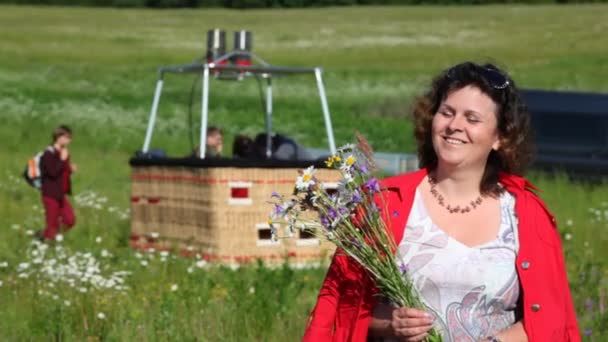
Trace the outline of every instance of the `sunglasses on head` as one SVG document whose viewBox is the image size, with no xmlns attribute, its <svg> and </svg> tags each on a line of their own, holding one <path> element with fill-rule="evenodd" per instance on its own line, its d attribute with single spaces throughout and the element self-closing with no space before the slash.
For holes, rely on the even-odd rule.
<svg viewBox="0 0 608 342">
<path fill-rule="evenodd" d="M 494 89 L 504 89 L 509 86 L 510 82 L 502 73 L 495 69 L 486 67 L 480 66 L 473 64 L 475 67 Z M 457 80 L 458 69 L 462 68 L 465 64 L 461 64 L 451 68 L 447 73 L 448 77 L 454 80 Z"/>
</svg>

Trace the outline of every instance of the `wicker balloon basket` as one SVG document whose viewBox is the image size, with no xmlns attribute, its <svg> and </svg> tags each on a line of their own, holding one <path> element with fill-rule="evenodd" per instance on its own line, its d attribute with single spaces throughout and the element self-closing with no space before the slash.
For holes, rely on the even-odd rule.
<svg viewBox="0 0 608 342">
<path fill-rule="evenodd" d="M 268 202 L 273 191 L 285 194 L 292 192 L 297 171 L 309 165 L 301 163 L 290 165 L 283 162 L 266 163 L 240 162 L 229 160 L 212 161 L 206 160 L 134 160 L 130 161 L 132 166 L 131 225 L 131 244 L 134 248 L 145 249 L 151 248 L 177 251 L 185 255 L 197 255 L 208 261 L 232 265 L 262 260 L 265 264 L 275 265 L 287 262 L 293 265 L 313 265 L 327 261 L 333 251 L 333 245 L 308 234 L 297 232 L 295 238 L 276 241 L 271 239 L 268 217 L 271 207 Z M 317 169 L 317 177 L 330 187 L 337 186 L 339 175 L 335 170 Z"/>
</svg>

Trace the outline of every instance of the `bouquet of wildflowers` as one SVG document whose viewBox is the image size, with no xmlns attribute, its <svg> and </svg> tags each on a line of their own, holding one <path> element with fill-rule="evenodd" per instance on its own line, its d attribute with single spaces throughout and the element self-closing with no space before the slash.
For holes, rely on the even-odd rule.
<svg viewBox="0 0 608 342">
<path fill-rule="evenodd" d="M 372 152 L 364 138 L 359 136 L 357 145 L 350 144 L 341 148 L 325 162 L 328 167 L 339 170 L 342 176 L 336 191 L 327 189 L 315 176 L 315 170 L 312 166 L 299 172 L 293 193 L 287 196 L 276 193 L 271 194 L 273 207 L 269 220 L 274 239 L 293 237 L 297 229 L 311 233 L 320 238 L 328 240 L 368 271 L 373 278 L 382 295 L 392 303 L 400 307 L 425 308 L 417 292 L 407 274 L 407 269 L 398 254 L 397 246 L 381 214 L 386 206 L 383 199 L 378 179 L 373 176 L 376 170 L 373 160 Z M 429 332 L 428 341 L 441 341 L 441 336 L 434 329 Z M 286 230 L 280 233 L 277 227 L 280 222 L 286 225 Z"/>
</svg>

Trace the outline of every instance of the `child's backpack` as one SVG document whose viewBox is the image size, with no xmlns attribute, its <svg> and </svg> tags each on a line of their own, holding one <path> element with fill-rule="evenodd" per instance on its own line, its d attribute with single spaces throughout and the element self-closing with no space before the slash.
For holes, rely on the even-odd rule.
<svg viewBox="0 0 608 342">
<path fill-rule="evenodd" d="M 37 189 L 40 189 L 42 184 L 42 175 L 41 168 L 40 164 L 42 159 L 43 154 L 47 151 L 53 151 L 53 146 L 49 146 L 42 151 L 38 153 L 32 158 L 28 162 L 22 175 L 29 185 Z"/>
</svg>

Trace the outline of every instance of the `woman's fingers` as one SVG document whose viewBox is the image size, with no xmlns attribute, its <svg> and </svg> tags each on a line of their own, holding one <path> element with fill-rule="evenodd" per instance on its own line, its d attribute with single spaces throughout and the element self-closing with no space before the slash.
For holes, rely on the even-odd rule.
<svg viewBox="0 0 608 342">
<path fill-rule="evenodd" d="M 432 327 L 432 325 L 425 325 L 423 326 L 413 327 L 409 327 L 405 328 L 395 329 L 396 335 L 399 337 L 406 337 L 410 338 L 424 334 L 428 332 Z"/>
<path fill-rule="evenodd" d="M 392 321 L 392 325 L 394 330 L 399 330 L 399 329 L 419 327 L 430 325 L 435 321 L 431 318 L 424 317 L 426 318 L 404 318 L 406 319 L 398 318 L 394 318 Z"/>
<path fill-rule="evenodd" d="M 401 323 L 400 326 L 404 328 L 409 327 L 419 327 L 423 326 L 432 325 L 433 322 L 434 324 L 434 319 L 425 317 L 426 318 L 410 318 L 404 319 L 397 321 Z"/>
<path fill-rule="evenodd" d="M 393 323 L 393 327 L 397 329 L 399 328 L 416 327 L 429 325 L 434 322 L 434 318 L 429 314 L 420 310 L 405 308 L 395 310 L 392 321 Z"/>
<path fill-rule="evenodd" d="M 394 313 L 397 317 L 402 318 L 420 318 L 431 317 L 431 315 L 426 312 L 422 310 L 411 308 L 402 307 L 395 310 Z"/>
</svg>

